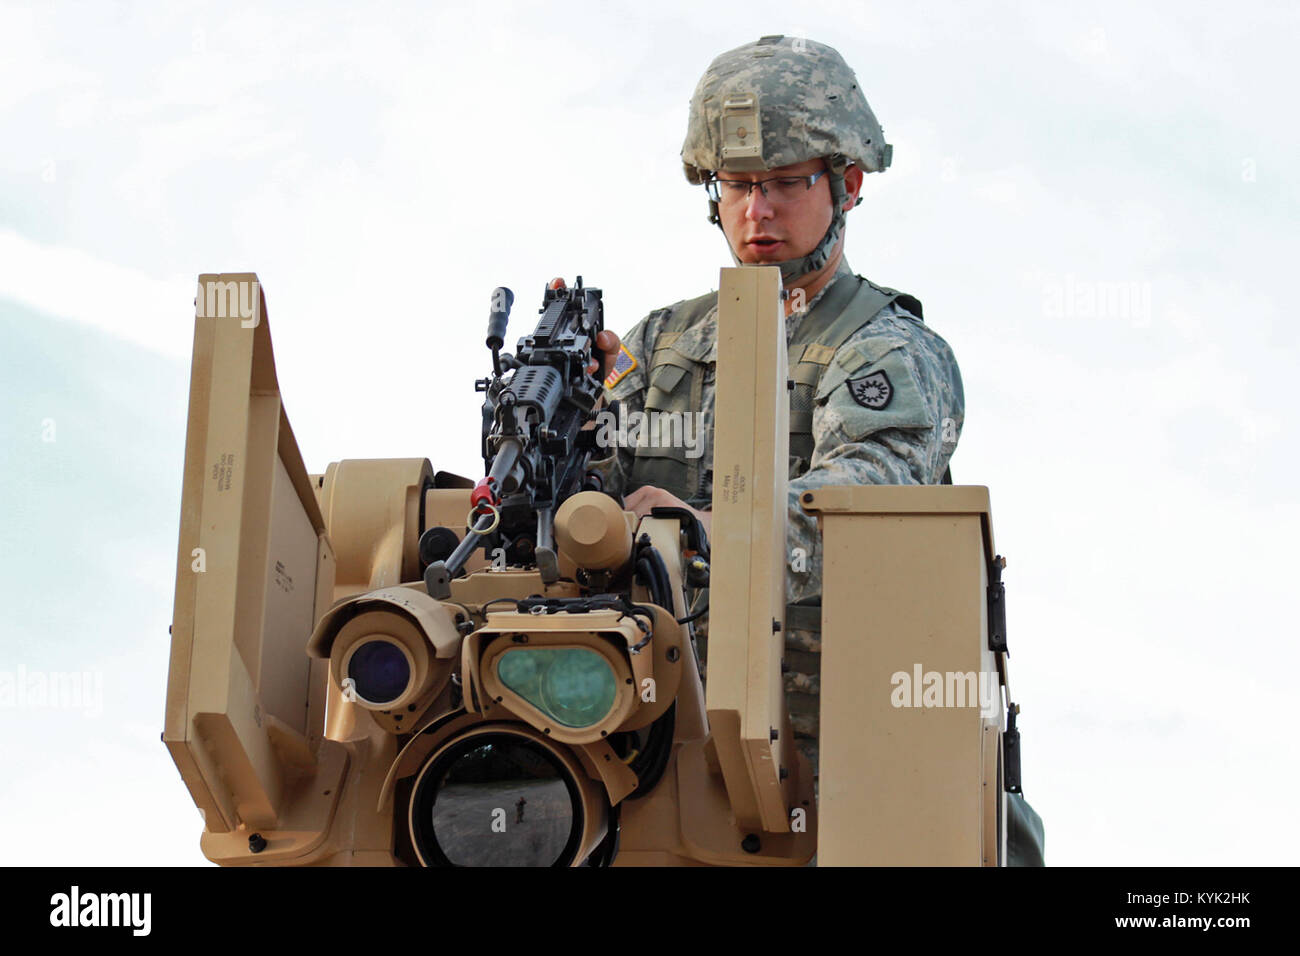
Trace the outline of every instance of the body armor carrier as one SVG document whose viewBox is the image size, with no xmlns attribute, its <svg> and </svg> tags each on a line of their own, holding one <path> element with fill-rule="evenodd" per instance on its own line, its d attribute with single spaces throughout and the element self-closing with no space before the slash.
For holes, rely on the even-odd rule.
<svg viewBox="0 0 1300 956">
<path fill-rule="evenodd" d="M 821 378 L 840 346 L 894 301 L 921 319 L 922 303 L 910 295 L 876 285 L 859 276 L 843 276 L 833 284 L 800 323 L 788 347 L 790 377 L 794 384 L 790 394 L 789 479 L 798 478 L 808 470 L 814 447 L 812 428 L 814 400 Z M 682 335 L 716 309 L 716 291 L 682 303 L 672 309 L 672 314 L 658 338 L 649 362 L 645 411 L 686 413 L 703 410 L 703 386 L 713 381 L 714 363 L 706 361 L 709 341 Z M 649 485 L 663 488 L 697 508 L 708 508 L 711 502 L 711 462 L 703 458 L 689 459 L 681 447 L 636 447 L 630 487 Z"/>
</svg>

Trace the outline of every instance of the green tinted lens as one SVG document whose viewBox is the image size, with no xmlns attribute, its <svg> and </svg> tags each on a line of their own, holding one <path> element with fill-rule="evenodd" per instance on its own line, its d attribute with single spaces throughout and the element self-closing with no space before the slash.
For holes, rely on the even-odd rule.
<svg viewBox="0 0 1300 956">
<path fill-rule="evenodd" d="M 580 648 L 516 648 L 505 652 L 497 662 L 497 672 L 502 684 L 563 726 L 578 728 L 594 725 L 607 716 L 613 706 L 617 690 L 614 672 L 603 656 L 592 650 Z"/>
</svg>

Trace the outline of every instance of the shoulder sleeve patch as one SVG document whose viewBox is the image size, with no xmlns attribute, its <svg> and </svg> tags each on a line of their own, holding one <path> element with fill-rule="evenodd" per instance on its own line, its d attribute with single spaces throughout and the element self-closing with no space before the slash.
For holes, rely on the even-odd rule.
<svg viewBox="0 0 1300 956">
<path fill-rule="evenodd" d="M 841 347 L 822 375 L 816 395 L 818 399 L 823 399 L 848 379 L 861 379 L 866 371 L 870 370 L 891 353 L 907 347 L 907 340 L 897 335 L 877 336 Z"/>
<path fill-rule="evenodd" d="M 860 405 L 875 410 L 885 410 L 893 399 L 894 389 L 885 369 L 880 369 L 856 379 L 851 378 L 846 381 L 853 399 Z"/>
<path fill-rule="evenodd" d="M 620 345 L 619 352 L 616 358 L 613 368 L 605 380 L 604 386 L 611 389 L 615 386 L 632 371 L 637 368 L 639 364 L 633 355 L 627 350 L 626 346 Z"/>
<path fill-rule="evenodd" d="M 836 433 L 840 442 L 856 442 L 875 432 L 890 428 L 934 428 L 934 416 L 906 350 L 896 348 L 833 378 L 828 370 L 817 396 L 817 416 L 822 427 Z"/>
</svg>

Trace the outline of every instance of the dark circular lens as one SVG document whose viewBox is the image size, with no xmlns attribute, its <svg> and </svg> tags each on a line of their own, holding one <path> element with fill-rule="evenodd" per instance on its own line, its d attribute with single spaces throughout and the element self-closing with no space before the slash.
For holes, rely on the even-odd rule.
<svg viewBox="0 0 1300 956">
<path fill-rule="evenodd" d="M 563 866 L 571 862 L 582 833 L 582 813 L 575 784 L 559 760 L 539 744 L 511 734 L 478 735 L 448 749 L 421 776 L 412 799 L 411 816 L 413 836 L 425 861 L 433 865 L 470 866 Z"/>
<path fill-rule="evenodd" d="M 405 692 L 410 680 L 410 668 L 405 655 L 399 647 L 389 641 L 373 640 L 360 645 L 353 653 L 348 664 L 348 676 L 352 679 L 357 696 L 370 703 L 383 704 L 395 700 Z"/>
</svg>

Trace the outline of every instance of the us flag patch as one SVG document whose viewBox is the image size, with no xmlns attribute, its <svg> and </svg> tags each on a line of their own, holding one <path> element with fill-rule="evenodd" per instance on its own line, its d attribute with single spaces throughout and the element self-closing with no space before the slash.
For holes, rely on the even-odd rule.
<svg viewBox="0 0 1300 956">
<path fill-rule="evenodd" d="M 612 388 L 640 364 L 624 346 L 621 344 L 613 368 L 603 383 L 606 388 Z"/>
</svg>

